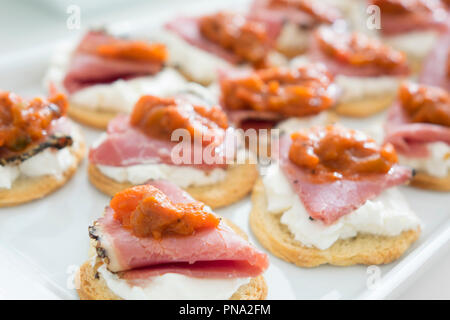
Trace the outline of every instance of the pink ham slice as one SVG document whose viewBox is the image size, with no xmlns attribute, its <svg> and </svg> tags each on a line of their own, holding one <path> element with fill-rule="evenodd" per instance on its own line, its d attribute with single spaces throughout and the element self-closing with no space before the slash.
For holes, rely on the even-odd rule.
<svg viewBox="0 0 450 320">
<path fill-rule="evenodd" d="M 440 87 L 450 91 L 450 79 L 447 75 L 447 68 L 444 66 L 447 66 L 450 48 L 450 32 L 448 32 L 440 38 L 437 42 L 435 46 L 426 59 L 422 67 L 421 73 L 419 78 L 419 82 L 425 84 Z"/>
<path fill-rule="evenodd" d="M 265 22 L 269 30 L 271 30 L 275 36 L 279 34 L 285 22 L 290 22 L 306 28 L 312 28 L 318 25 L 319 21 L 309 14 L 300 10 L 292 9 L 293 8 L 274 7 L 269 4 L 270 0 L 254 0 L 249 11 L 249 17 L 258 21 Z M 333 17 L 334 20 L 338 20 L 341 16 L 338 10 L 332 6 L 323 5 L 323 10 L 327 10 L 330 17 Z M 320 3 L 315 5 L 321 5 Z"/>
<path fill-rule="evenodd" d="M 228 110 L 227 113 L 229 120 L 237 127 L 246 129 L 251 128 L 256 128 L 254 129 L 262 128 L 266 128 L 275 126 L 279 122 L 285 118 L 278 113 L 266 111 L 248 110 Z"/>
<path fill-rule="evenodd" d="M 393 166 L 391 170 L 386 174 L 377 174 L 370 177 L 359 180 L 355 180 L 343 179 L 328 183 L 314 183 L 309 180 L 306 172 L 289 160 L 288 156 L 291 140 L 289 136 L 285 136 L 280 139 L 280 165 L 285 175 L 296 193 L 300 199 L 311 218 L 323 221 L 325 225 L 330 225 L 336 221 L 341 217 L 357 209 L 367 201 L 375 198 L 388 188 L 406 183 L 412 176 L 411 169 L 398 165 Z"/>
<path fill-rule="evenodd" d="M 90 149 L 89 156 L 89 161 L 94 164 L 110 166 L 127 166 L 150 163 L 155 163 L 174 164 L 171 154 L 173 149 L 178 143 L 149 137 L 138 129 L 133 127 L 129 123 L 128 116 L 123 115 L 119 115 L 108 124 L 107 135 L 106 139 L 99 145 Z M 215 168 L 225 168 L 226 166 L 224 147 L 226 143 L 222 143 L 216 150 L 218 158 L 222 159 L 221 164 L 220 162 L 209 164 L 204 161 L 200 163 L 194 163 L 194 159 L 192 158 L 191 164 L 185 164 L 204 170 L 211 170 Z M 193 148 L 192 157 L 196 154 L 201 154 L 204 149 L 201 150 Z"/>
<path fill-rule="evenodd" d="M 236 64 L 241 63 L 242 59 L 234 54 L 224 49 L 220 46 L 214 43 L 203 37 L 199 30 L 198 23 L 198 18 L 186 17 L 179 17 L 165 24 L 165 28 L 175 33 L 187 42 L 192 45 L 210 53 L 219 57 L 231 64 Z"/>
<path fill-rule="evenodd" d="M 442 5 L 442 8 L 433 13 L 425 12 L 411 13 L 402 15 L 384 14 L 381 11 L 381 28 L 380 30 L 384 35 L 389 36 L 397 35 L 414 31 L 433 30 L 444 32 L 449 28 L 449 15 Z"/>
<path fill-rule="evenodd" d="M 106 58 L 90 53 L 99 45 L 109 42 L 113 37 L 102 32 L 91 31 L 85 35 L 76 51 L 73 54 L 70 66 L 64 79 L 63 84 L 68 93 L 73 93 L 86 87 L 97 84 L 110 83 L 120 79 L 128 79 L 136 77 L 155 74 L 162 68 L 159 63 Z"/>
<path fill-rule="evenodd" d="M 355 67 L 345 63 L 336 60 L 331 58 L 324 53 L 320 48 L 317 40 L 312 37 L 308 56 L 312 61 L 319 62 L 323 63 L 332 74 L 336 76 L 341 75 L 353 77 L 374 77 L 390 75 L 391 76 L 404 76 L 408 75 L 410 70 L 407 66 L 397 68 L 389 72 L 375 66 L 371 66 Z"/>
<path fill-rule="evenodd" d="M 427 146 L 428 143 L 437 142 L 444 142 L 450 145 L 450 128 L 444 126 L 428 123 L 413 123 L 409 121 L 405 113 L 399 103 L 396 103 L 390 110 L 387 119 L 385 127 L 386 136 L 385 141 L 393 144 L 399 154 L 409 157 L 427 157 L 429 153 Z"/>
<path fill-rule="evenodd" d="M 115 257 L 117 261 L 110 261 L 108 269 L 114 272 L 127 271 L 122 276 L 127 279 L 136 279 L 159 275 L 170 272 L 174 272 L 196 277 L 222 278 L 245 277 L 253 277 L 259 275 L 268 268 L 268 259 L 267 255 L 257 250 L 222 221 L 217 229 L 209 229 L 198 232 L 191 236 L 180 237 L 170 236 L 157 240 L 150 238 L 140 238 L 135 236 L 129 231 L 123 228 L 119 222 L 113 218 L 113 210 L 108 207 L 103 217 L 98 220 L 95 226 L 100 242 L 105 241 L 109 244 L 106 250 L 107 257 Z M 151 184 L 160 189 L 174 202 L 189 202 L 193 200 L 189 195 L 171 183 L 163 181 L 156 181 Z"/>
</svg>

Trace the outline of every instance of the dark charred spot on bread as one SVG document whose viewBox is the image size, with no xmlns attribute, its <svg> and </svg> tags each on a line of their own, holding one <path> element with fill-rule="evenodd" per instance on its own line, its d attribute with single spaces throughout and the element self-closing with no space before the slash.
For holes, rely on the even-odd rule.
<svg viewBox="0 0 450 320">
<path fill-rule="evenodd" d="M 48 148 L 54 148 L 59 150 L 64 148 L 73 144 L 73 140 L 71 136 L 65 135 L 56 134 L 50 136 L 47 140 L 21 153 L 8 156 L 0 158 L 0 165 L 4 166 L 9 164 L 10 165 L 17 165 L 34 156 Z"/>
<path fill-rule="evenodd" d="M 88 231 L 89 229 L 89 237 L 92 239 L 97 240 L 99 239 L 99 235 L 96 233 L 97 231 L 95 226 L 89 226 Z"/>
<path fill-rule="evenodd" d="M 97 247 L 96 250 L 98 257 L 102 258 L 106 258 L 107 257 L 105 249 L 101 248 L 102 247 Z"/>
<path fill-rule="evenodd" d="M 98 272 L 95 272 L 95 276 L 94 274 L 95 279 L 100 279 L 100 276 Z"/>
</svg>

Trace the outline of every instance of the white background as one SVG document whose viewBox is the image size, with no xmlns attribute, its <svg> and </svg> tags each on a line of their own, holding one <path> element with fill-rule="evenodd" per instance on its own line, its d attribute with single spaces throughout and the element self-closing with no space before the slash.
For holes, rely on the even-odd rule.
<svg viewBox="0 0 450 320">
<path fill-rule="evenodd" d="M 0 50 L 0 58 L 2 62 L 12 56 L 18 51 L 48 43 L 61 39 L 77 35 L 78 30 L 67 30 L 66 25 L 67 15 L 65 11 L 68 4 L 79 4 L 82 9 L 81 22 L 83 28 L 94 23 L 113 22 L 131 19 L 147 14 L 151 18 L 151 9 L 157 6 L 167 6 L 168 1 L 113 0 L 105 1 L 82 1 L 38 1 L 32 0 L 12 1 L 0 0 Z M 397 298 L 404 299 L 450 299 L 450 252 L 444 253 L 432 266 L 422 272 L 414 282 Z M 176 11 L 176 3 L 181 0 L 171 0 Z M 108 3 L 105 7 L 104 3 Z"/>
</svg>

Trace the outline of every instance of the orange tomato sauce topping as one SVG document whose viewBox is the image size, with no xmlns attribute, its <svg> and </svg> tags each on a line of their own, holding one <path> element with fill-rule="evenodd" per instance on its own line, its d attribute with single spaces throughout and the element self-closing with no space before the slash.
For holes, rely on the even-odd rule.
<svg viewBox="0 0 450 320">
<path fill-rule="evenodd" d="M 226 12 L 221 12 L 211 15 L 205 16 L 199 19 L 199 29 L 202 35 L 208 40 L 217 44 L 223 48 L 233 53 L 244 61 L 248 62 L 259 67 L 265 65 L 268 52 L 270 48 L 268 35 L 264 24 L 254 21 L 249 20 L 244 16 L 239 14 Z"/>
<path fill-rule="evenodd" d="M 450 127 L 450 94 L 444 89 L 436 87 L 415 84 L 413 83 L 406 83 L 399 87 L 399 98 L 403 109 L 409 117 L 412 122 L 418 122 L 431 123 Z"/>
<path fill-rule="evenodd" d="M 392 145 L 388 143 L 381 147 L 377 146 L 376 142 L 360 132 L 337 126 L 330 125 L 325 127 L 317 127 L 307 130 L 296 132 L 291 135 L 292 143 L 289 152 L 289 158 L 293 163 L 307 171 L 310 179 L 318 183 L 330 182 L 344 178 L 356 180 L 371 174 L 383 174 L 388 172 L 394 164 L 398 162 L 396 153 Z"/>
<path fill-rule="evenodd" d="M 58 93 L 54 94 L 48 99 L 44 99 L 37 97 L 30 101 L 25 101 L 13 93 L 7 92 L 0 92 L 0 148 L 4 148 L 16 152 L 21 151 L 33 143 L 39 141 L 45 137 L 48 133 L 47 131 L 53 120 L 57 119 L 65 115 L 68 105 L 66 97 L 62 94 Z"/>
<path fill-rule="evenodd" d="M 187 203 L 174 203 L 162 192 L 157 188 L 150 185 L 141 185 L 127 189 L 116 194 L 112 199 L 109 206 L 114 210 L 114 218 L 120 221 L 123 227 L 132 231 L 132 233 L 139 237 L 152 237 L 156 239 L 160 239 L 165 235 L 177 235 L 186 236 L 194 234 L 197 231 L 202 229 L 215 228 L 219 225 L 220 220 L 217 216 L 207 209 L 203 203 L 195 201 Z"/>
<path fill-rule="evenodd" d="M 186 101 L 178 100 L 174 98 L 163 98 L 147 95 L 140 98 L 136 104 L 130 116 L 130 123 L 141 130 L 148 135 L 157 138 L 170 140 L 172 132 L 177 129 L 187 129 L 192 138 L 197 135 L 202 136 L 207 136 L 222 135 L 228 126 L 228 121 L 226 116 L 220 107 L 216 106 L 209 107 L 197 105 L 193 105 Z"/>
<path fill-rule="evenodd" d="M 269 7 L 291 8 L 295 10 L 299 10 L 304 12 L 308 14 L 318 21 L 324 23 L 330 24 L 337 20 L 340 15 L 336 9 L 320 2 L 316 0 L 270 0 Z"/>
<path fill-rule="evenodd" d="M 144 41 L 124 39 L 115 37 L 101 31 L 91 31 L 94 39 L 98 38 L 98 40 L 93 40 L 91 44 L 90 42 L 80 44 L 78 50 L 107 58 L 137 61 L 158 63 L 162 66 L 168 58 L 168 52 L 166 46 L 160 43 L 152 43 Z"/>
<path fill-rule="evenodd" d="M 334 103 L 334 95 L 331 91 L 332 80 L 332 76 L 326 71 L 322 65 L 309 65 L 293 69 L 274 68 L 259 70 L 246 77 L 241 77 L 225 79 L 221 82 L 222 100 L 225 107 L 230 110 L 247 109 L 276 112 L 286 116 L 304 116 L 316 114 L 331 107 Z"/>
<path fill-rule="evenodd" d="M 372 4 L 377 5 L 383 13 L 387 14 L 398 15 L 407 14 L 416 12 L 420 13 L 431 12 L 444 7 L 440 0 L 391 0 L 372 0 Z"/>
<path fill-rule="evenodd" d="M 336 31 L 332 28 L 321 28 L 316 31 L 314 36 L 318 42 L 320 49 L 327 55 L 341 62 L 357 67 L 361 67 L 370 66 L 379 68 L 384 70 L 390 72 L 398 68 L 406 68 L 407 62 L 405 54 L 385 45 L 379 40 L 368 37 L 364 34 L 355 32 L 349 33 Z"/>
</svg>

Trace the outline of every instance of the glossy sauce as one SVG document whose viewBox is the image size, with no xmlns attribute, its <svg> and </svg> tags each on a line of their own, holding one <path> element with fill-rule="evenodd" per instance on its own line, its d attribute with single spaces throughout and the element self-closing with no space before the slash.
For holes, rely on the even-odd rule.
<svg viewBox="0 0 450 320">
<path fill-rule="evenodd" d="M 24 150 L 30 145 L 43 139 L 48 133 L 47 131 L 51 125 L 53 120 L 57 119 L 65 115 L 68 105 L 66 97 L 62 94 L 57 93 L 53 95 L 48 99 L 44 99 L 37 97 L 30 101 L 25 101 L 13 93 L 7 92 L 0 92 L 0 148 L 6 148 L 7 150 L 16 152 Z"/>
<path fill-rule="evenodd" d="M 413 122 L 418 122 L 431 123 L 450 127 L 450 94 L 444 89 L 436 87 L 415 84 L 413 83 L 408 83 L 402 85 L 399 89 L 399 99 L 404 111 L 405 111 L 409 118 Z"/>
<path fill-rule="evenodd" d="M 234 53 L 244 61 L 252 64 L 257 67 L 265 66 L 267 55 L 270 49 L 270 45 L 268 35 L 264 24 L 254 21 L 249 20 L 242 15 L 228 12 L 220 12 L 212 15 L 205 16 L 199 19 L 199 28 L 202 35 L 209 40 L 219 45 L 223 48 Z"/>
<path fill-rule="evenodd" d="M 339 32 L 331 28 L 321 28 L 315 32 L 315 38 L 319 45 L 321 51 L 330 57 L 342 63 L 348 64 L 355 67 L 375 67 L 383 70 L 387 73 L 391 73 L 398 69 L 403 69 L 407 68 L 407 63 L 405 54 L 395 50 L 390 47 L 385 45 L 376 39 L 370 38 L 361 33 L 353 32 L 354 33 Z"/>
<path fill-rule="evenodd" d="M 330 126 L 324 127 L 317 127 L 307 130 L 296 132 L 291 135 L 292 143 L 289 152 L 289 160 L 306 171 L 310 179 L 316 183 L 324 183 L 339 180 L 344 178 L 357 180 L 372 174 L 386 174 L 397 161 L 397 156 L 392 144 L 386 144 L 381 147 L 378 146 L 375 141 L 367 137 L 363 133 L 337 126 Z"/>
<path fill-rule="evenodd" d="M 227 117 L 220 107 L 216 106 L 209 107 L 197 105 L 193 105 L 189 102 L 172 98 L 163 98 L 147 95 L 140 98 L 136 104 L 130 116 L 130 123 L 141 130 L 146 134 L 156 138 L 170 140 L 174 130 L 179 129 L 187 129 L 192 138 L 197 135 L 204 137 L 211 136 L 223 135 L 228 125 Z"/>
<path fill-rule="evenodd" d="M 167 60 L 168 54 L 166 47 L 162 44 L 151 44 L 141 41 L 129 41 L 120 39 L 116 39 L 110 43 L 101 45 L 97 48 L 96 52 L 100 55 L 108 58 L 155 62 L 160 62 L 162 63 Z"/>
<path fill-rule="evenodd" d="M 164 44 L 147 42 L 145 41 L 133 40 L 118 38 L 101 31 L 90 31 L 89 36 L 90 41 L 82 41 L 78 47 L 77 51 L 93 54 L 106 58 L 115 59 L 146 62 L 151 62 L 162 66 L 168 57 L 168 51 Z"/>
<path fill-rule="evenodd" d="M 304 116 L 316 114 L 331 107 L 334 103 L 334 93 L 331 89 L 332 81 L 331 75 L 320 65 L 310 65 L 294 69 L 288 69 L 276 68 L 260 70 L 250 74 L 249 76 L 224 79 L 221 82 L 222 100 L 226 108 L 232 110 L 247 109 L 251 110 L 276 112 L 285 116 Z"/>
<path fill-rule="evenodd" d="M 174 203 L 162 192 L 158 189 L 150 185 L 142 185 L 127 189 L 116 194 L 109 204 L 114 211 L 114 218 L 120 221 L 123 227 L 131 230 L 137 237 L 152 237 L 156 239 L 160 239 L 166 235 L 173 235 L 186 236 L 194 234 L 196 231 L 209 228 L 215 228 L 219 225 L 220 219 L 214 214 L 206 208 L 204 204 L 196 201 L 188 203 Z"/>
</svg>

